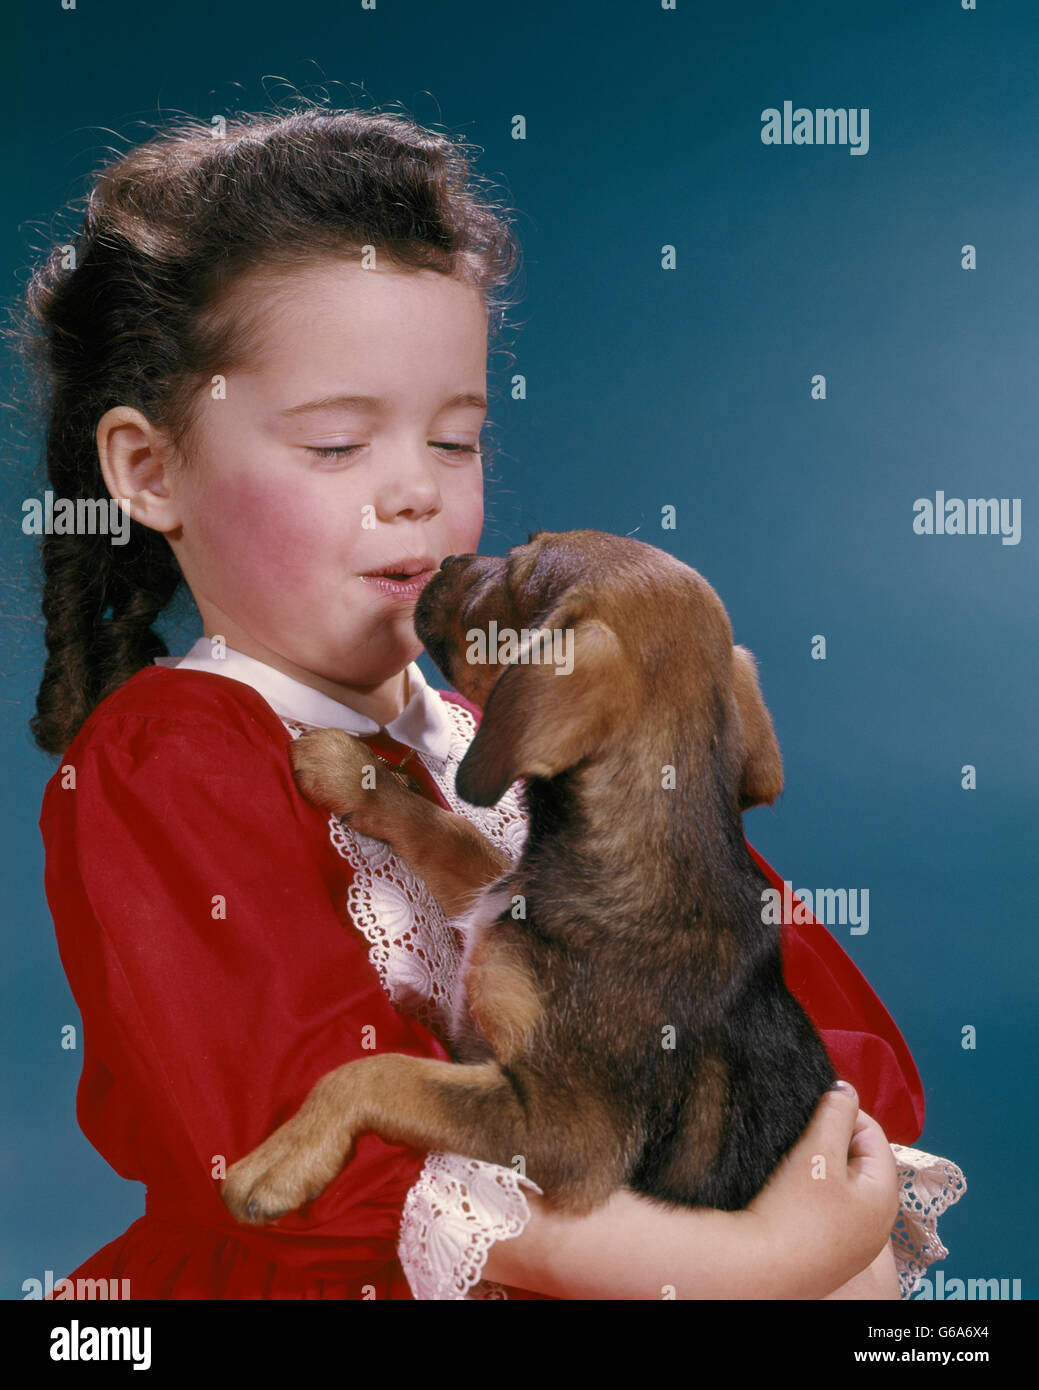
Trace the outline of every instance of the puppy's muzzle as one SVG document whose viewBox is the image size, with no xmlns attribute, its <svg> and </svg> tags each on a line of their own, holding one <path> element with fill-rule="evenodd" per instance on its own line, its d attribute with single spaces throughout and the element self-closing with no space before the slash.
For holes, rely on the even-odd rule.
<svg viewBox="0 0 1039 1390">
<path fill-rule="evenodd" d="M 475 609 L 502 575 L 504 563 L 500 558 L 468 554 L 447 556 L 442 562 L 437 572 L 424 588 L 414 609 L 414 625 L 417 636 L 446 679 L 453 681 L 452 661 L 460 640 L 459 624 L 464 627 Z"/>
</svg>

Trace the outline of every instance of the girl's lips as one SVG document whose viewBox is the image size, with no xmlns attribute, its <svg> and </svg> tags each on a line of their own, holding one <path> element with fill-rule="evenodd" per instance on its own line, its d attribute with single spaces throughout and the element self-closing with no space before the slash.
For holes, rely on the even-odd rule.
<svg viewBox="0 0 1039 1390">
<path fill-rule="evenodd" d="M 374 587 L 390 598 L 401 600 L 417 599 L 425 586 L 437 571 L 430 569 L 404 579 L 394 579 L 386 575 L 360 575 L 362 581 Z"/>
</svg>

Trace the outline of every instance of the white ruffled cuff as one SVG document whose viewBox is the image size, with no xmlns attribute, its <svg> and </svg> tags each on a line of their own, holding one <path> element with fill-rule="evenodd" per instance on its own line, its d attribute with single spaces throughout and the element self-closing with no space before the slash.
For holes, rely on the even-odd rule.
<svg viewBox="0 0 1039 1390">
<path fill-rule="evenodd" d="M 489 1250 L 494 1242 L 518 1236 L 525 1227 L 531 1213 L 522 1188 L 544 1195 L 534 1182 L 512 1169 L 458 1155 L 430 1152 L 420 1176 L 406 1197 L 397 1252 L 415 1300 L 463 1300 L 508 1299 L 506 1288 L 481 1278 Z"/>
<path fill-rule="evenodd" d="M 897 1163 L 900 1194 L 900 1211 L 891 1237 L 899 1278 L 901 1299 L 909 1299 L 928 1267 L 949 1253 L 937 1234 L 937 1218 L 958 1201 L 967 1188 L 963 1171 L 950 1160 L 905 1146 L 890 1144 Z"/>
</svg>

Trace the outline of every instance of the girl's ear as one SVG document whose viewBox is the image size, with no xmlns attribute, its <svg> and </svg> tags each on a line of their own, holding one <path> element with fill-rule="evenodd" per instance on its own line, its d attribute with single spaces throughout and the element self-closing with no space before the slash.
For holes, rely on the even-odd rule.
<svg viewBox="0 0 1039 1390">
<path fill-rule="evenodd" d="M 465 800 L 476 806 L 492 806 L 519 777 L 550 778 L 577 764 L 599 746 L 618 717 L 618 696 L 624 668 L 620 645 L 614 631 L 598 619 L 565 625 L 552 615 L 541 630 L 550 634 L 537 665 L 525 659 L 509 666 L 496 682 L 487 701 L 479 729 L 456 774 L 456 789 Z"/>
<path fill-rule="evenodd" d="M 771 719 L 761 693 L 754 657 L 748 649 L 737 645 L 733 647 L 732 678 L 734 696 L 742 727 L 744 744 L 744 763 L 739 795 L 740 811 L 761 803 L 772 804 L 783 788 L 783 775 L 781 755 Z"/>
<path fill-rule="evenodd" d="M 120 406 L 109 409 L 97 424 L 96 437 L 100 469 L 105 484 L 112 498 L 129 504 L 124 508 L 137 522 L 161 532 L 174 531 L 181 523 L 180 511 L 171 494 L 168 477 L 170 447 L 161 432 L 139 411 L 132 407 Z"/>
</svg>

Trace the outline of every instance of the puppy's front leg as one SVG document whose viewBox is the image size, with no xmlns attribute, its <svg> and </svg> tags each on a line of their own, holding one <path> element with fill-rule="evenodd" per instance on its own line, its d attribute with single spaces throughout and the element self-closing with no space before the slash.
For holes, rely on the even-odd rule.
<svg viewBox="0 0 1039 1390">
<path fill-rule="evenodd" d="M 341 817 L 349 816 L 353 827 L 362 833 L 386 841 L 427 885 L 449 916 L 457 915 L 467 909 L 482 888 L 510 870 L 511 862 L 466 819 L 433 804 L 401 784 L 364 743 L 341 730 L 329 729 L 303 735 L 291 745 L 290 756 L 299 788 L 307 799 Z M 375 787 L 366 786 L 374 771 Z"/>
<path fill-rule="evenodd" d="M 353 1061 L 326 1075 L 316 1084 L 298 1112 L 251 1153 L 230 1167 L 220 1195 L 233 1215 L 243 1223 L 266 1224 L 316 1197 L 346 1165 L 358 1134 L 372 1129 L 391 1143 L 463 1153 L 504 1164 L 528 1150 L 524 1109 L 497 1063 L 463 1066 L 432 1059 L 387 1054 Z"/>
</svg>

